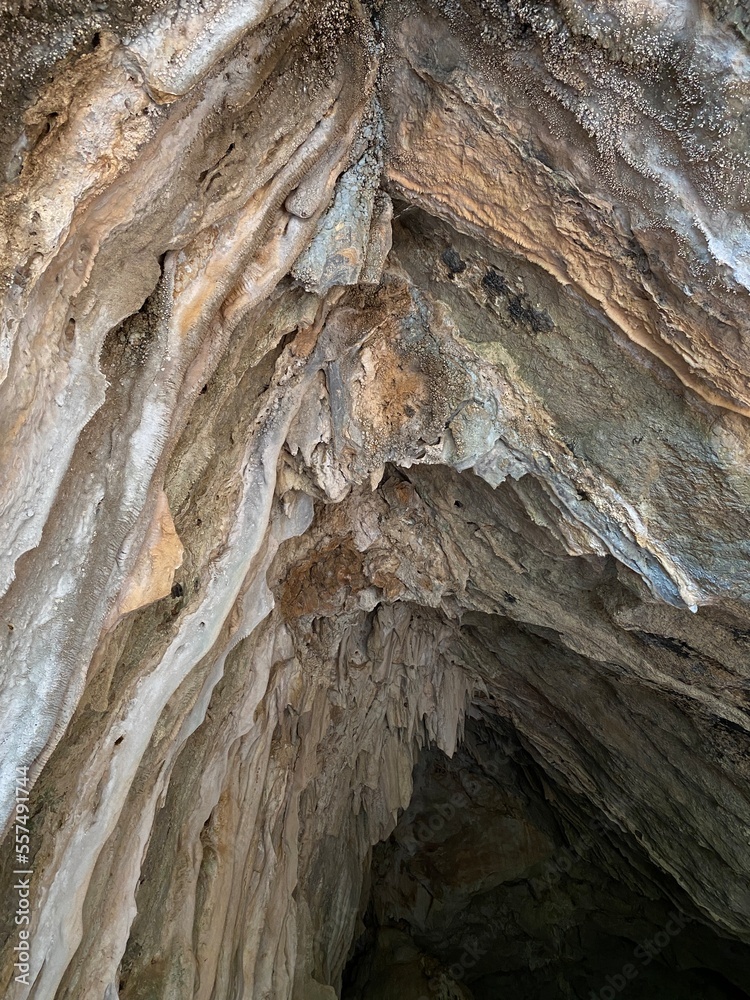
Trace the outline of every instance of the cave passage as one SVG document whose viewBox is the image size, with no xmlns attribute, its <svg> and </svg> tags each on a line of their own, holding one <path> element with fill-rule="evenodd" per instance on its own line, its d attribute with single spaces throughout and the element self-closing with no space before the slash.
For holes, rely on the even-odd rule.
<svg viewBox="0 0 750 1000">
<path fill-rule="evenodd" d="M 634 1000 L 737 1000 L 750 995 L 750 947 L 724 938 L 700 916 L 670 879 L 654 867 L 615 823 L 597 815 L 553 785 L 525 750 L 510 726 L 484 717 L 468 721 L 465 741 L 452 759 L 435 749 L 424 750 L 416 764 L 414 794 L 391 837 L 374 848 L 362 934 L 355 943 L 343 978 L 343 1000 L 613 1000 L 619 996 Z"/>
</svg>

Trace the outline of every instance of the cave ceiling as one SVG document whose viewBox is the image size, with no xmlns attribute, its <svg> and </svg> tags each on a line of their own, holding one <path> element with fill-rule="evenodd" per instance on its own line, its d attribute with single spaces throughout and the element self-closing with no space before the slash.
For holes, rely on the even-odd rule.
<svg viewBox="0 0 750 1000">
<path fill-rule="evenodd" d="M 152 0 L 74 4 L 17 0 L 0 10 L 0 531 L 0 994 L 12 1000 L 583 1000 L 723 1000 L 750 995 L 750 10 L 730 0 L 323 0 Z"/>
</svg>

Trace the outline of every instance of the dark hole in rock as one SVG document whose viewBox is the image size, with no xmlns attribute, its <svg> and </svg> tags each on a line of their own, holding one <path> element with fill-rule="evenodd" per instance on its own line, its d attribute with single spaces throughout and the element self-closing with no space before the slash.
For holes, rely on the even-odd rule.
<svg viewBox="0 0 750 1000">
<path fill-rule="evenodd" d="M 550 783 L 526 751 L 510 725 L 470 720 L 464 743 L 451 760 L 435 749 L 423 751 L 414 771 L 414 796 L 391 836 L 373 850 L 369 895 L 363 903 L 365 930 L 353 945 L 340 996 L 346 1000 L 599 1000 L 726 1000 L 750 996 L 750 947 L 730 940 L 708 925 L 673 881 L 649 862 L 641 848 L 614 822 Z"/>
</svg>

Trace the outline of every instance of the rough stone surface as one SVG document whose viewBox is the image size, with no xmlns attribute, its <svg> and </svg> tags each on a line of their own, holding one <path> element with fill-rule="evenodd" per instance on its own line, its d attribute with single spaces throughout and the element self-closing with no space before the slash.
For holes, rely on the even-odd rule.
<svg viewBox="0 0 750 1000">
<path fill-rule="evenodd" d="M 250 1000 L 588 999 L 625 975 L 628 997 L 719 1000 L 750 995 L 750 171 L 750 14 L 729 0 L 406 0 L 224 0 L 30 4 L 18 0 L 0 13 L 3 131 L 0 147 L 0 817 L 0 993 L 12 1000 Z M 17 768 L 29 768 L 31 893 L 29 985 L 15 978 Z M 631 978 L 634 948 L 667 937 Z"/>
</svg>

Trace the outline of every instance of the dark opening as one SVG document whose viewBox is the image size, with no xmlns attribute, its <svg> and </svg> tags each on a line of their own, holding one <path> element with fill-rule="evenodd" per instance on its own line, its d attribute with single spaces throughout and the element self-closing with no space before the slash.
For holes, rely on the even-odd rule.
<svg viewBox="0 0 750 1000">
<path fill-rule="evenodd" d="M 618 825 L 554 786 L 528 755 L 508 725 L 474 720 L 468 724 L 465 744 L 451 760 L 437 750 L 424 751 L 416 767 L 413 799 L 389 840 L 375 847 L 371 870 L 371 887 L 364 917 L 365 931 L 353 946 L 341 989 L 344 1000 L 576 1000 L 736 1000 L 750 996 L 750 948 L 724 937 L 704 919 L 675 883 L 657 869 Z"/>
</svg>

